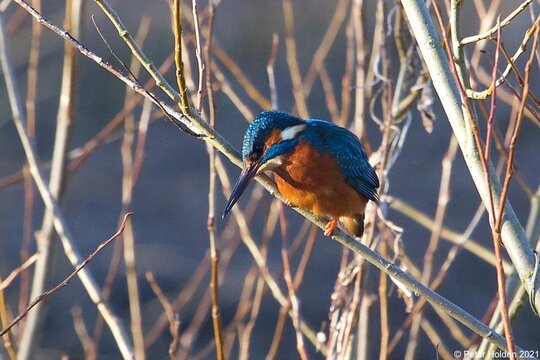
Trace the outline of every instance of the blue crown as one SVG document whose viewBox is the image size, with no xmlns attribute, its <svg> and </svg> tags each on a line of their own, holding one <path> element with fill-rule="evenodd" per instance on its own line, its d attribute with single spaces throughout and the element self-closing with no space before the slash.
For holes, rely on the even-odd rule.
<svg viewBox="0 0 540 360">
<path fill-rule="evenodd" d="M 289 127 L 302 124 L 305 121 L 301 119 L 286 113 L 275 110 L 261 112 L 250 124 L 246 132 L 243 143 L 242 152 L 242 157 L 245 162 L 247 157 L 256 150 L 258 150 L 262 153 L 264 142 L 271 132 L 276 129 L 283 130 Z"/>
</svg>

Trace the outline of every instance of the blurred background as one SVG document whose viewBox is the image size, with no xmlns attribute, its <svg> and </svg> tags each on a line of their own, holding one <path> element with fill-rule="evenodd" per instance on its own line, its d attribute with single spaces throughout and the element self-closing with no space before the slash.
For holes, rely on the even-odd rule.
<svg viewBox="0 0 540 360">
<path fill-rule="evenodd" d="M 208 153 L 204 142 L 176 130 L 155 106 L 145 142 L 144 158 L 131 204 L 143 331 L 146 341 L 163 309 L 144 274 L 150 271 L 170 302 L 185 288 L 201 263 L 208 263 Z M 297 113 L 287 59 L 282 1 L 221 0 L 215 8 L 214 44 L 228 54 L 249 81 L 269 102 L 270 90 L 266 67 L 271 55 L 273 33 L 279 37 L 274 67 L 279 110 Z M 112 131 L 76 170 L 69 172 L 61 208 L 81 254 L 85 256 L 116 231 L 122 209 L 122 141 L 125 133 L 122 125 Z M 30 234 L 29 255 L 36 251 L 33 233 L 40 228 L 45 208 L 37 192 L 30 201 L 28 188 L 20 175 L 26 159 L 11 116 L 6 89 L 2 80 L 0 95 L 0 200 L 0 273 L 3 279 L 20 264 L 23 239 Z M 385 192 L 433 218 L 437 207 L 443 159 L 450 141 L 451 129 L 435 95 L 433 132 L 428 132 L 414 106 L 408 129 L 399 158 L 388 172 Z M 71 149 L 81 149 L 124 108 L 126 86 L 87 58 L 77 54 Z M 64 42 L 55 34 L 42 28 L 35 99 L 35 145 L 43 173 L 48 175 L 52 155 L 61 83 Z M 343 255 L 343 247 L 325 236 L 318 230 L 298 293 L 301 318 L 316 332 L 327 333 L 332 296 Z M 66 353 L 72 359 L 84 358 L 85 354 L 74 328 L 72 308 L 81 308 L 82 319 L 93 337 L 97 311 L 77 278 L 72 283 L 49 299 L 37 358 L 55 359 Z M 497 291 L 494 267 L 467 251 L 460 251 L 438 292 L 479 319 L 484 319 Z M 224 266 L 219 293 L 223 325 L 227 325 L 235 316 L 249 269 L 253 266 L 252 256 L 242 243 L 229 254 L 230 244 L 240 240 L 233 216 L 221 220 L 220 215 L 226 200 L 218 181 L 216 229 Z M 172 54 L 174 43 L 171 27 L 170 4 L 164 0 L 109 1 L 134 37 L 143 21 L 148 21 L 149 28 L 141 47 L 158 68 Z M 225 79 L 214 78 L 216 129 L 239 150 L 247 124 L 246 113 L 255 116 L 265 108 L 248 96 L 222 58 L 212 56 Z M 336 11 L 339 1 L 296 0 L 292 2 L 298 67 L 304 77 Z M 481 201 L 459 150 L 452 167 L 448 203 L 443 226 L 460 234 L 467 228 Z M 21 94 L 27 94 L 33 19 L 13 2 L 2 15 Z M 129 65 L 130 53 L 107 18 L 94 2 L 84 2 L 80 41 L 105 60 L 120 68 L 93 26 L 91 16 L 117 55 Z M 536 120 L 527 117 L 523 120 L 514 160 L 521 179 L 528 189 L 537 193 L 540 182 L 540 132 Z M 402 241 L 407 258 L 420 268 L 432 232 L 385 202 L 381 203 L 388 221 L 403 229 Z M 251 337 L 249 359 L 263 359 L 270 350 L 281 305 L 266 291 Z M 342 81 L 346 71 L 350 2 L 342 1 L 347 11 L 323 64 L 340 105 Z M 254 184 L 238 204 L 243 208 L 252 206 L 254 213 L 249 224 L 252 237 L 259 243 L 264 236 L 273 197 Z M 212 322 L 208 312 L 190 339 L 182 338 L 186 358 L 214 358 Z M 540 350 L 538 339 L 539 322 L 526 303 L 513 323 L 516 343 L 527 350 Z M 180 320 L 180 333 L 189 332 L 199 308 L 207 299 L 208 271 L 201 276 L 191 297 L 177 312 Z M 533 1 L 535 8 L 520 15 L 503 31 L 503 40 L 510 54 L 516 50 L 539 7 Z M 113 309 L 129 325 L 130 315 L 123 260 L 109 297 Z M 310 117 L 332 120 L 323 83 L 317 79 L 307 100 Z M 278 229 L 268 241 L 268 268 L 286 294 L 286 286 L 282 278 L 281 237 Z M 508 197 L 523 226 L 527 224 L 531 203 L 530 195 L 513 181 Z M 394 290 L 388 292 L 389 326 L 393 335 L 407 317 L 406 306 Z M 423 314 L 438 331 L 442 342 L 449 352 L 463 348 L 429 306 Z M 298 359 L 294 329 L 288 317 L 276 359 Z M 147 346 L 148 359 L 166 359 L 171 338 L 167 325 Z M 368 50 L 376 31 L 377 1 L 364 1 L 362 20 Z M 105 281 L 113 256 L 113 244 L 87 265 L 101 285 Z M 369 359 L 379 355 L 380 326 L 377 301 L 372 309 L 368 347 Z M 480 49 L 471 45 L 465 49 L 468 59 L 485 50 L 478 65 L 489 77 L 495 46 L 487 40 Z M 503 135 L 515 116 L 515 105 L 501 100 L 497 104 L 496 125 Z M 50 287 L 62 280 L 73 270 L 57 244 Z M 42 2 L 41 13 L 54 24 L 63 25 L 65 6 L 62 2 Z M 381 129 L 366 111 L 364 139 L 375 150 L 381 145 Z M 19 313 L 23 283 L 17 279 L 4 293 L 11 314 Z M 486 214 L 470 237 L 492 252 L 493 244 Z M 106 326 L 99 347 L 99 359 L 115 359 L 121 357 Z M 464 36 L 479 32 L 478 7 L 467 1 L 462 12 L 476 14 L 462 23 Z M 290 209 L 285 209 L 290 243 L 300 229 L 306 229 L 303 218 Z M 426 334 L 420 331 L 416 358 L 434 358 L 436 349 Z M 395 48 L 388 44 L 389 82 L 396 83 L 399 62 Z M 442 265 L 452 244 L 443 239 L 432 259 L 437 270 Z M 366 291 L 377 294 L 378 270 L 367 265 Z M 405 335 L 388 358 L 402 359 L 408 342 Z M 521 1 L 502 1 L 497 10 L 506 17 Z M 538 63 L 533 64 L 531 91 L 538 96 Z M 240 171 L 220 155 L 232 182 Z M 240 111 L 228 93 L 235 91 L 249 111 Z M 395 16 L 396 3 L 384 0 L 385 16 Z M 198 3 L 202 24 L 208 19 L 207 2 Z M 193 42 L 187 45 L 194 75 L 196 64 Z M 305 347 L 312 358 L 323 357 L 309 342 Z M 137 125 L 143 108 L 139 104 L 131 113 Z M 231 359 L 240 356 L 237 340 L 232 342 Z M 348 127 L 354 122 L 354 102 L 345 121 Z M 232 332 L 240 337 L 249 315 Z M 475 84 L 482 89 L 480 70 L 474 68 Z M 300 250 L 291 257 L 293 269 L 300 263 Z M 186 38 L 193 40 L 192 28 L 185 19 Z M 167 70 L 164 77 L 175 85 L 174 70 Z M 382 101 L 373 106 L 373 113 L 382 116 Z M 142 70 L 138 78 L 143 85 L 151 78 Z M 167 97 L 155 87 L 151 89 L 161 100 Z M 473 337 L 469 330 L 460 327 L 466 337 Z M 391 43 L 391 31 L 381 38 Z M 373 86 L 372 94 L 382 85 L 380 81 Z M 19 326 L 14 332 L 15 340 L 21 334 Z M 74 151 L 69 161 L 75 161 L 78 151 Z M 485 135 L 485 123 L 480 123 L 481 133 Z M 509 81 L 517 90 L 515 76 Z M 500 157 L 493 150 L 494 164 Z M 31 281 L 33 267 L 26 274 Z"/>
</svg>

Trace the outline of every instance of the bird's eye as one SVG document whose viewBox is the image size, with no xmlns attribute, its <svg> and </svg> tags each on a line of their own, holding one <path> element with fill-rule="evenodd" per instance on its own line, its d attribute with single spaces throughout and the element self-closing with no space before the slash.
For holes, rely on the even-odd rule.
<svg viewBox="0 0 540 360">
<path fill-rule="evenodd" d="M 261 148 L 255 148 L 252 152 L 252 158 L 255 159 L 259 159 L 263 154 L 263 149 Z"/>
</svg>

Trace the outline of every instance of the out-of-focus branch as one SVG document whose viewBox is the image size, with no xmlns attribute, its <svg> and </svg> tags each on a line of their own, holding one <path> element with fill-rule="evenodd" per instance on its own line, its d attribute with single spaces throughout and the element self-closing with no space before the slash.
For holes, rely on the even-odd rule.
<svg viewBox="0 0 540 360">
<path fill-rule="evenodd" d="M 219 297 L 219 256 L 215 223 L 217 190 L 216 150 L 207 142 L 207 150 L 209 157 L 209 177 L 207 230 L 209 237 L 210 252 L 211 272 L 209 288 L 210 292 L 212 309 L 211 314 L 213 324 L 214 340 L 216 351 L 216 358 L 219 360 L 225 359 L 222 326 Z M 200 26 L 197 14 L 197 2 L 193 0 L 193 4 L 194 24 L 197 44 L 196 53 L 197 55 L 199 80 L 197 102 L 197 112 L 200 113 L 202 108 L 203 84 L 206 84 L 208 99 L 210 126 L 214 128 L 216 124 L 215 105 L 211 79 L 211 60 L 210 56 L 212 44 L 214 13 L 214 6 L 211 0 L 209 4 L 210 12 L 208 30 L 204 52 L 206 63 L 203 59 L 203 48 L 200 33 Z"/>
<path fill-rule="evenodd" d="M 27 123 L 27 130 L 30 138 L 35 140 L 36 124 L 36 99 L 38 91 L 38 74 L 40 59 L 40 54 L 42 26 L 33 21 L 30 51 L 28 58 L 27 83 L 26 98 L 25 103 Z M 24 183 L 24 205 L 23 236 L 21 242 L 21 262 L 24 262 L 29 257 L 30 249 L 34 235 L 34 225 L 35 189 L 33 185 L 31 176 L 28 171 L 24 171 L 25 167 L 23 167 Z M 29 299 L 29 293 L 30 289 L 33 285 L 30 281 L 30 273 L 22 272 L 21 279 L 18 308 L 20 312 L 27 306 Z M 41 7 L 41 0 L 32 0 L 38 11 Z M 66 26 L 69 27 L 70 23 L 67 15 L 70 13 L 66 11 Z M 65 7 L 70 9 L 72 2 L 67 1 Z"/>
<path fill-rule="evenodd" d="M 442 169 L 440 186 L 436 213 L 429 243 L 425 253 L 423 261 L 424 267 L 422 273 L 422 282 L 428 284 L 431 280 L 433 269 L 433 258 L 439 245 L 445 215 L 450 198 L 450 181 L 453 164 L 457 150 L 457 142 L 454 136 L 452 136 L 450 142 L 447 152 L 442 161 Z M 405 359 L 413 359 L 418 341 L 418 336 L 423 318 L 423 313 L 419 312 L 413 319 L 411 326 L 409 340 L 406 352 Z"/>
<path fill-rule="evenodd" d="M 8 46 L 2 17 L 0 15 L 0 60 L 8 91 L 8 95 L 15 125 L 23 147 L 30 169 L 33 178 L 47 210 L 53 214 L 53 221 L 54 227 L 60 239 L 66 255 L 73 267 L 78 268 L 82 262 L 82 258 L 79 254 L 70 231 L 67 226 L 57 202 L 51 193 L 38 165 L 33 146 L 26 133 L 25 126 L 25 120 L 19 93 L 8 53 Z M 108 303 L 102 298 L 100 290 L 93 276 L 87 268 L 79 268 L 76 273 L 98 310 L 106 320 L 120 350 L 124 358 L 128 359 L 132 358 L 133 354 L 131 342 L 120 319 L 113 313 Z"/>
<path fill-rule="evenodd" d="M 300 329 L 300 307 L 298 298 L 296 294 L 296 289 L 291 274 L 290 255 L 287 248 L 287 221 L 284 214 L 284 209 L 282 204 L 279 205 L 279 215 L 282 240 L 282 248 L 281 252 L 283 265 L 283 276 L 289 293 L 288 296 L 288 301 L 290 304 L 289 313 L 295 330 L 296 338 L 296 346 L 298 354 L 302 360 L 307 360 L 308 358 L 305 348 L 302 333 Z"/>
<path fill-rule="evenodd" d="M 80 306 L 74 306 L 71 311 L 73 322 L 74 329 L 79 339 L 84 351 L 85 359 L 89 360 L 93 360 L 97 359 L 96 347 L 89 335 L 88 331 L 83 319 L 82 310 Z"/>
<path fill-rule="evenodd" d="M 472 36 L 466 37 L 460 40 L 460 44 L 463 45 L 476 42 L 490 37 L 495 34 L 498 30 L 498 26 L 495 26 L 490 29 L 480 34 Z M 522 12 L 533 0 L 527 0 L 522 3 L 510 14 L 504 19 L 500 23 L 500 29 L 510 24 L 512 20 Z"/>
<path fill-rule="evenodd" d="M 461 246 L 466 250 L 478 257 L 482 260 L 492 265 L 495 265 L 495 259 L 492 252 L 478 243 L 473 239 L 468 238 L 463 242 L 463 235 L 447 228 L 443 227 L 441 230 L 441 237 L 450 242 Z M 430 217 L 418 210 L 407 204 L 403 200 L 393 197 L 385 196 L 385 200 L 388 200 L 390 208 L 406 216 L 425 228 L 430 229 L 434 226 L 434 222 Z M 510 274 L 512 270 L 512 266 L 509 262 L 504 262 L 505 274 Z"/>
<path fill-rule="evenodd" d="M 9 324 L 7 305 L 5 300 L 5 296 L 3 288 L 0 291 L 0 323 L 3 328 L 8 328 Z M 2 337 L 2 342 L 9 356 L 10 360 L 16 360 L 16 352 L 13 345 L 11 338 L 11 334 L 7 333 L 6 335 Z M 1 282 L 1 277 L 0 280 Z"/>
<path fill-rule="evenodd" d="M 72 112 L 74 102 L 75 78 L 76 72 L 75 56 L 76 52 L 73 47 L 66 44 L 64 51 L 64 58 L 61 88 L 59 98 L 60 102 L 58 111 L 54 147 L 52 159 L 49 183 L 49 190 L 57 202 L 61 201 L 66 181 L 66 166 L 71 136 L 71 130 L 73 121 Z M 45 291 L 51 274 L 56 242 L 54 238 L 55 234 L 53 222 L 53 213 L 48 209 L 44 214 L 42 225 L 36 237 L 40 256 L 36 264 L 36 270 L 33 277 L 30 298 L 34 298 Z M 43 328 L 42 318 L 45 314 L 47 303 L 43 302 L 38 304 L 28 316 L 21 340 L 19 354 L 19 359 L 29 359 L 33 357 L 37 344 L 37 339 Z M 67 1 L 65 23 L 68 30 L 73 32 L 76 36 L 80 33 L 82 4 L 81 0 Z"/>
<path fill-rule="evenodd" d="M 293 5 L 291 0 L 282 0 L 283 10 L 285 25 L 285 40 L 287 52 L 287 61 L 293 85 L 293 94 L 295 101 L 295 105 L 300 116 L 304 118 L 308 118 L 309 114 L 306 102 L 306 98 L 302 84 L 296 49 L 296 43 L 294 33 L 294 24 Z"/>
<path fill-rule="evenodd" d="M 493 87 L 493 83 L 486 89 L 482 91 L 475 91 L 471 89 L 466 89 L 468 96 L 474 99 L 484 99 L 491 95 L 494 91 L 494 88 L 499 86 L 505 82 L 512 69 L 516 72 L 516 76 L 520 79 L 520 76 L 515 66 L 515 63 L 522 54 L 526 51 L 528 42 L 532 39 L 538 25 L 537 20 L 526 32 L 520 45 L 516 51 L 511 57 L 507 58 L 508 64 L 497 80 L 495 82 Z M 501 43 L 501 48 L 504 52 L 504 46 L 503 48 Z M 529 95 L 534 96 L 533 93 Z"/>
<path fill-rule="evenodd" d="M 304 79 L 302 87 L 305 96 L 308 96 L 316 79 L 324 65 L 325 60 L 335 42 L 335 40 L 349 11 L 350 5 L 350 0 L 339 0 L 337 4 L 331 21 L 326 31 L 324 36 L 319 45 L 312 58 L 311 63 Z"/>
<path fill-rule="evenodd" d="M 264 97 L 246 76 L 243 72 L 241 68 L 237 64 L 219 45 L 215 39 L 213 39 L 213 43 L 212 49 L 213 55 L 217 57 L 225 66 L 232 75 L 237 83 L 241 85 L 248 97 L 252 99 L 260 108 L 265 109 L 269 109 L 274 105 Z M 215 63 L 213 62 L 212 66 L 215 66 Z"/>
<path fill-rule="evenodd" d="M 44 292 L 37 297 L 28 305 L 26 309 L 22 312 L 6 327 L 0 331 L 0 336 L 3 336 L 11 330 L 11 328 L 24 318 L 32 308 L 52 295 L 56 292 L 65 287 L 82 271 L 83 271 L 88 263 L 91 262 L 94 257 L 110 243 L 121 235 L 124 230 L 127 221 L 131 213 L 125 214 L 125 216 L 117 231 L 109 238 L 101 243 L 94 252 L 77 265 L 74 271 L 60 283 L 50 290 Z"/>
<path fill-rule="evenodd" d="M 155 66 L 144 54 L 129 32 L 126 28 L 114 9 L 104 0 L 94 0 L 97 4 L 109 18 L 117 30 L 120 36 L 129 47 L 132 52 L 139 60 L 144 67 L 154 79 L 156 81 L 156 85 L 162 89 L 171 99 L 178 103 L 180 99 L 179 93 L 168 83 Z M 16 1 L 20 4 L 22 2 Z"/>
<path fill-rule="evenodd" d="M 480 159 L 482 152 L 474 142 L 470 120 L 465 118 L 462 108 L 463 105 L 457 85 L 455 81 L 426 7 L 424 3 L 418 0 L 404 0 L 402 3 L 425 61 L 433 82 L 449 121 L 457 138 L 473 180 L 484 203 L 489 208 L 490 198 L 490 193 L 487 189 L 492 188 L 493 200 L 498 212 L 498 205 L 502 189 L 491 162 L 487 162 L 488 177 L 485 174 Z M 527 239 L 524 231 L 508 200 L 505 204 L 504 219 L 501 230 L 502 240 L 521 279 L 534 301 L 531 305 L 540 310 L 540 277 L 534 277 L 537 260 Z M 490 180 L 491 186 L 486 182 L 486 178 Z"/>
<path fill-rule="evenodd" d="M 36 253 L 30 257 L 22 264 L 17 268 L 10 273 L 6 278 L 1 281 L 0 282 L 0 291 L 2 291 L 6 288 L 10 286 L 10 285 L 21 272 L 27 269 L 33 264 L 35 263 L 37 259 L 40 255 L 39 253 Z"/>
</svg>

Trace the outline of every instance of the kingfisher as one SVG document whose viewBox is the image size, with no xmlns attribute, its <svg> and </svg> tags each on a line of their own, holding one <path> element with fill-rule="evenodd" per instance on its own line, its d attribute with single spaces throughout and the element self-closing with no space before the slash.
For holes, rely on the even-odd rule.
<svg viewBox="0 0 540 360">
<path fill-rule="evenodd" d="M 369 200 L 378 203 L 378 194 L 379 180 L 375 171 L 369 162 L 361 141 L 351 131 L 327 121 L 314 119 L 304 120 L 285 112 L 272 110 L 262 112 L 250 123 L 245 134 L 242 148 L 243 168 L 229 198 L 223 214 L 223 219 L 241 196 L 256 175 L 268 171 L 273 172 L 276 184 L 278 189 L 289 205 L 306 209 L 315 215 L 329 219 L 324 229 L 324 236 L 331 236 L 339 222 L 352 236 L 361 237 L 364 231 L 364 215 L 366 206 Z"/>
</svg>

